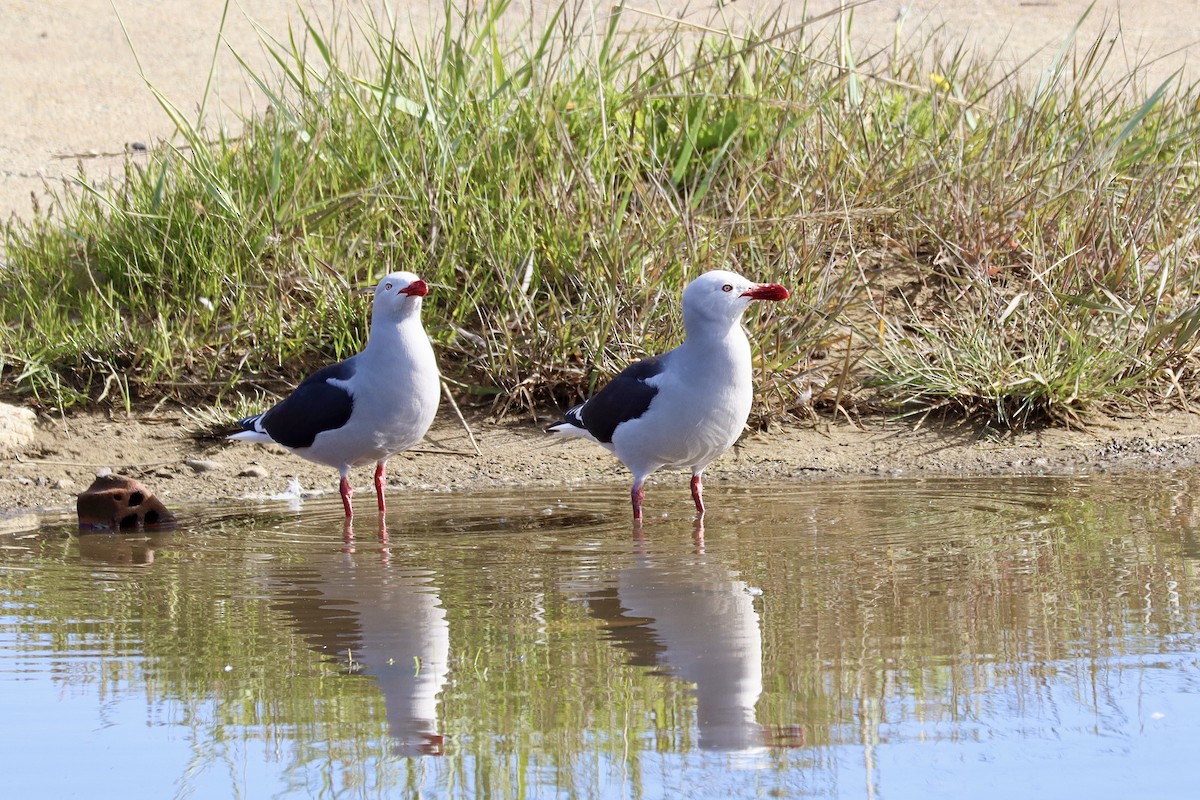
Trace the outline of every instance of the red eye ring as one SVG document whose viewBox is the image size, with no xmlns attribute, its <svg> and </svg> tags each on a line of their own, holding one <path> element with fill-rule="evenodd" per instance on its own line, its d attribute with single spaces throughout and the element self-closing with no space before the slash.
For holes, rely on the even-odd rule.
<svg viewBox="0 0 1200 800">
<path fill-rule="evenodd" d="M 726 284 L 722 287 L 722 291 L 727 293 L 732 291 L 734 287 L 730 284 Z"/>
</svg>

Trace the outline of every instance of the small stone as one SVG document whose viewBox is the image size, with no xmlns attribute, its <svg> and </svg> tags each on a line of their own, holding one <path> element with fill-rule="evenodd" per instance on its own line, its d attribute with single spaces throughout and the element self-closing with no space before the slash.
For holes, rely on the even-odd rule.
<svg viewBox="0 0 1200 800">
<path fill-rule="evenodd" d="M 186 459 L 184 463 L 196 473 L 202 473 L 218 471 L 224 468 L 224 464 L 215 461 L 200 459 Z"/>
<path fill-rule="evenodd" d="M 257 478 L 265 478 L 269 476 L 269 473 L 267 469 L 259 465 L 251 465 L 241 470 L 238 474 L 239 477 Z"/>
<path fill-rule="evenodd" d="M 0 403 L 0 457 L 7 457 L 21 452 L 33 442 L 35 429 L 35 415 L 30 409 Z"/>
<path fill-rule="evenodd" d="M 52 488 L 57 490 L 72 489 L 75 485 L 75 481 L 70 478 L 62 478 L 56 481 L 55 481 Z"/>
</svg>

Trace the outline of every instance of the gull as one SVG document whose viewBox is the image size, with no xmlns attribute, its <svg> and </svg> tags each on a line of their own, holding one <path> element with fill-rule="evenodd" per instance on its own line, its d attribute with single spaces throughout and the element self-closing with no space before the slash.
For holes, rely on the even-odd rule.
<svg viewBox="0 0 1200 800">
<path fill-rule="evenodd" d="M 236 440 L 279 444 L 302 458 L 340 470 L 339 490 L 347 519 L 352 518 L 350 468 L 376 463 L 374 480 L 380 514 L 386 511 L 384 495 L 385 464 L 390 457 L 417 444 L 432 424 L 439 402 L 440 379 L 434 351 L 420 319 L 422 300 L 429 292 L 426 282 L 411 272 L 399 271 L 386 275 L 375 288 L 369 339 L 362 352 L 311 374 L 288 396 L 265 412 L 238 421 L 241 431 L 227 437 Z"/>
<path fill-rule="evenodd" d="M 703 517 L 702 474 L 706 466 L 736 442 L 743 430 L 751 409 L 753 394 L 750 344 L 740 321 L 753 300 L 779 301 L 790 297 L 788 290 L 779 284 L 755 283 L 731 271 L 715 270 L 700 275 L 685 287 L 682 300 L 685 335 L 683 343 L 666 353 L 641 360 L 627 367 L 591 398 L 566 412 L 563 419 L 546 429 L 557 435 L 591 439 L 615 454 L 633 475 L 631 497 L 635 522 L 642 520 L 645 479 L 660 468 L 691 469 L 691 492 L 698 516 Z"/>
</svg>

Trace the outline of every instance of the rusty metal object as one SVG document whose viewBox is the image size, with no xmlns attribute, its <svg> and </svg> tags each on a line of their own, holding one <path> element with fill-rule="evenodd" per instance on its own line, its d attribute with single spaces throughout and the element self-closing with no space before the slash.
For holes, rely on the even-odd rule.
<svg viewBox="0 0 1200 800">
<path fill-rule="evenodd" d="M 77 496 L 77 512 L 80 529 L 117 530 L 132 530 L 173 525 L 177 518 L 139 481 L 112 473 L 98 475 L 91 486 Z"/>
</svg>

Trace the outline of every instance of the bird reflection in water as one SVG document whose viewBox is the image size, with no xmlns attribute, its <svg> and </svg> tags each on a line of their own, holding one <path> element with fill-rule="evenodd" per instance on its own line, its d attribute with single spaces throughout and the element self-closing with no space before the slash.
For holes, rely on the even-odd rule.
<svg viewBox="0 0 1200 800">
<path fill-rule="evenodd" d="M 386 526 L 385 518 L 381 515 L 378 519 L 377 531 L 378 551 L 381 564 L 386 565 L 391 561 L 390 535 Z M 343 524 L 343 548 L 342 552 L 346 555 L 352 555 L 357 551 L 357 547 L 353 521 L 351 518 L 346 518 Z"/>
<path fill-rule="evenodd" d="M 713 750 L 748 751 L 764 746 L 764 733 L 756 718 L 756 705 L 762 690 L 762 636 L 751 588 L 732 571 L 705 554 L 703 521 L 696 521 L 690 554 L 648 548 L 641 526 L 635 523 L 633 563 L 617 571 L 613 584 L 590 592 L 583 597 L 591 613 L 605 622 L 610 640 L 627 652 L 630 665 L 662 670 L 678 679 L 693 684 L 700 747 Z"/>
<path fill-rule="evenodd" d="M 344 526 L 341 563 L 326 562 L 290 572 L 275 606 L 286 613 L 309 645 L 322 652 L 335 654 L 352 672 L 373 678 L 384 696 L 389 731 L 396 742 L 396 753 L 407 756 L 444 754 L 444 737 L 439 733 L 438 699 L 448 677 L 450 630 L 435 581 L 429 571 L 391 565 L 390 537 L 382 517 L 377 530 L 378 549 L 357 542 L 350 522 Z"/>
</svg>

